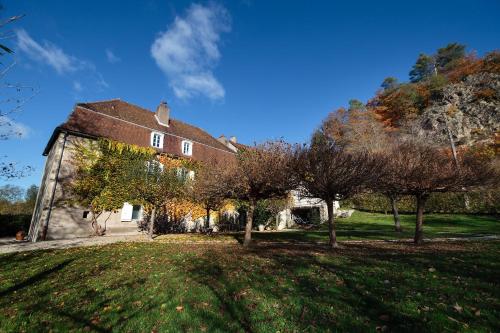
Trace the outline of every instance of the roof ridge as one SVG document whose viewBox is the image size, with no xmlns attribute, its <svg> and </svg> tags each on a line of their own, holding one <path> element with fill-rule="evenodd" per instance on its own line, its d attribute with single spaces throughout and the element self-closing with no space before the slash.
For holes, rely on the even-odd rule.
<svg viewBox="0 0 500 333">
<path fill-rule="evenodd" d="M 116 101 L 122 101 L 121 98 L 114 98 L 110 99 L 100 100 L 89 102 L 79 102 L 75 103 L 78 105 L 83 104 L 91 104 L 100 103 Z"/>
</svg>

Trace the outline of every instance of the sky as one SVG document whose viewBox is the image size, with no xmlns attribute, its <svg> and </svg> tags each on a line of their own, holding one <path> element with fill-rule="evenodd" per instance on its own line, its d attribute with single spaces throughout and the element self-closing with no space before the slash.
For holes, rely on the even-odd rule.
<svg viewBox="0 0 500 333">
<path fill-rule="evenodd" d="M 118 98 L 154 111 L 161 101 L 168 101 L 172 117 L 200 127 L 214 136 L 236 136 L 239 142 L 247 144 L 282 138 L 291 142 L 305 142 L 327 114 L 355 98 L 366 102 L 377 90 L 385 77 L 393 76 L 404 82 L 419 53 L 430 53 L 451 42 L 462 43 L 479 55 L 500 48 L 500 1 L 296 1 L 244 0 L 199 2 L 183 1 L 13 1 L 2 1 L 2 21 L 14 15 L 26 15 L 0 30 L 12 38 L 1 40 L 15 51 L 15 55 L 1 59 L 3 65 L 15 64 L 2 79 L 4 83 L 18 84 L 28 88 L 19 93 L 26 100 L 21 109 L 10 117 L 21 137 L 0 142 L 0 158 L 35 168 L 29 176 L 13 180 L 0 180 L 0 186 L 8 183 L 25 187 L 40 182 L 45 161 L 42 152 L 55 127 L 65 121 L 76 103 Z"/>
</svg>

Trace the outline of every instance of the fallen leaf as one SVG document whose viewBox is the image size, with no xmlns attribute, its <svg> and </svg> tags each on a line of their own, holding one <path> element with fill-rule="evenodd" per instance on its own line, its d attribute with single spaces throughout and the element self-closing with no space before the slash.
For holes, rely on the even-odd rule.
<svg viewBox="0 0 500 333">
<path fill-rule="evenodd" d="M 178 306 L 177 305 L 176 310 L 179 312 L 183 311 L 183 306 Z"/>
<path fill-rule="evenodd" d="M 459 313 L 460 313 L 464 310 L 463 309 L 462 307 L 457 304 L 459 303 L 454 303 L 456 304 L 452 307 Z"/>
</svg>

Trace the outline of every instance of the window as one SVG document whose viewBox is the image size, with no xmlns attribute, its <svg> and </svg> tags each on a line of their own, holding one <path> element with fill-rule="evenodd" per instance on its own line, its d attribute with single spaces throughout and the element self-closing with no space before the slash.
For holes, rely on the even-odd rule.
<svg viewBox="0 0 500 333">
<path fill-rule="evenodd" d="M 148 173 L 153 173 L 159 170 L 159 171 L 163 171 L 164 170 L 164 166 L 162 163 L 157 160 L 154 160 L 146 162 L 146 166 Z"/>
<path fill-rule="evenodd" d="M 160 133 L 154 132 L 152 132 L 151 135 L 151 146 L 155 147 L 156 148 L 162 148 L 163 146 L 163 139 L 164 135 Z"/>
<path fill-rule="evenodd" d="M 182 180 L 184 181 L 189 180 L 194 180 L 195 174 L 195 172 L 191 170 L 185 169 L 187 168 L 179 167 L 181 168 L 177 168 L 176 173 L 177 171 L 177 177 Z"/>
<path fill-rule="evenodd" d="M 128 203 L 124 203 L 124 204 L 121 211 L 121 221 L 124 222 L 128 222 L 141 220 L 143 217 L 143 210 L 141 205 L 133 205 Z"/>
<path fill-rule="evenodd" d="M 191 156 L 192 154 L 192 145 L 193 145 L 191 141 L 184 140 L 183 142 L 182 140 L 182 153 L 185 155 Z"/>
<path fill-rule="evenodd" d="M 132 214 L 131 219 L 134 220 L 141 220 L 142 218 L 142 206 L 140 205 L 133 205 Z"/>
<path fill-rule="evenodd" d="M 88 211 L 84 211 L 83 214 L 83 218 L 86 219 L 88 218 L 90 212 Z"/>
</svg>

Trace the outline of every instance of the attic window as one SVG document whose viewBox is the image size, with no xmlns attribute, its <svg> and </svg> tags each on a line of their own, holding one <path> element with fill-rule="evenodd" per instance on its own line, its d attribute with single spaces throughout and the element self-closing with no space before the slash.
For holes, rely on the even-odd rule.
<svg viewBox="0 0 500 333">
<path fill-rule="evenodd" d="M 151 135 L 151 146 L 157 148 L 162 148 L 163 146 L 163 141 L 164 135 L 160 133 L 154 132 L 152 132 Z"/>
<path fill-rule="evenodd" d="M 191 156 L 192 154 L 192 147 L 193 145 L 191 141 L 183 140 L 182 143 L 182 152 L 184 155 Z"/>
</svg>

